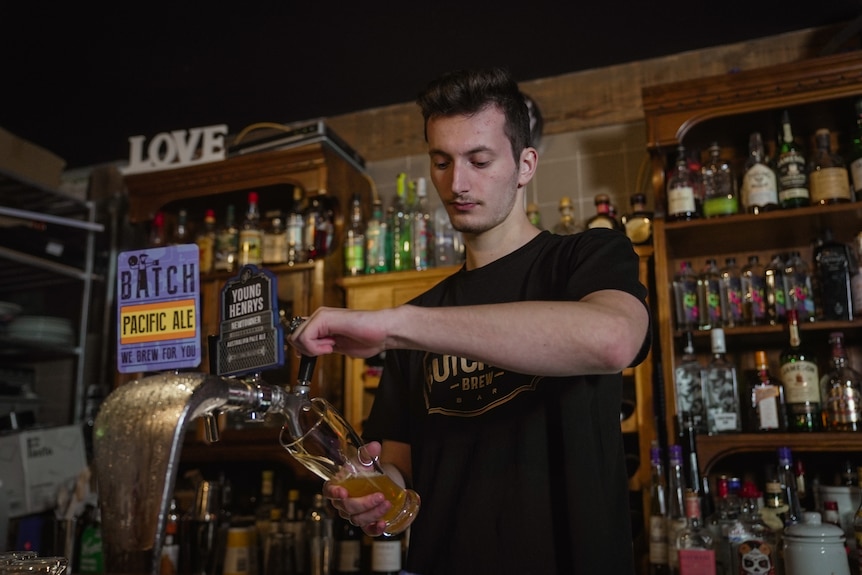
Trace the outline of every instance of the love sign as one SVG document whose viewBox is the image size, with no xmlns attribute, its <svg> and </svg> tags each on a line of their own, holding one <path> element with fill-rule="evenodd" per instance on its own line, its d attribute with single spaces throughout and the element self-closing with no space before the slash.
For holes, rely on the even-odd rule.
<svg viewBox="0 0 862 575">
<path fill-rule="evenodd" d="M 123 174 L 129 174 L 162 170 L 216 161 L 225 159 L 225 151 L 224 138 L 228 131 L 227 124 L 158 133 L 147 143 L 144 135 L 129 137 L 130 148 L 129 165 L 121 170 Z"/>
</svg>

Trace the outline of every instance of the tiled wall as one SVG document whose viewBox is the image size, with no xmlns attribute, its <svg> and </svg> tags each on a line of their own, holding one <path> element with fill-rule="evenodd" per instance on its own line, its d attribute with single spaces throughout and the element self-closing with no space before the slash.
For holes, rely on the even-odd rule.
<svg viewBox="0 0 862 575">
<path fill-rule="evenodd" d="M 620 215 L 630 209 L 630 196 L 649 182 L 641 174 L 647 160 L 645 127 L 643 121 L 552 135 L 544 137 L 539 148 L 539 169 L 529 186 L 526 200 L 539 205 L 544 226 L 550 228 L 558 219 L 557 205 L 563 196 L 571 197 L 576 209 L 576 218 L 582 223 L 595 213 L 594 196 L 599 193 L 608 194 Z M 428 157 L 422 154 L 370 163 L 367 168 L 386 206 L 395 194 L 396 175 L 404 171 L 411 180 L 429 174 Z M 432 207 L 439 205 L 439 200 L 430 185 L 429 194 Z"/>
</svg>

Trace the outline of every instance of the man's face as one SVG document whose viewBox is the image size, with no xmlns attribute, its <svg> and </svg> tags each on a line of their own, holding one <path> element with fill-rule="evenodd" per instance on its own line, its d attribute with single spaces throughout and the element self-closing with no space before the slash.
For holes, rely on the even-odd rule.
<svg viewBox="0 0 862 575">
<path fill-rule="evenodd" d="M 518 186 L 519 166 L 514 162 L 510 143 L 504 132 L 505 116 L 495 106 L 491 106 L 472 116 L 441 117 L 430 119 L 427 124 L 427 131 L 430 161 L 430 176 L 447 211 L 454 228 L 464 233 L 478 234 L 498 226 L 508 218 L 519 195 Z"/>
</svg>

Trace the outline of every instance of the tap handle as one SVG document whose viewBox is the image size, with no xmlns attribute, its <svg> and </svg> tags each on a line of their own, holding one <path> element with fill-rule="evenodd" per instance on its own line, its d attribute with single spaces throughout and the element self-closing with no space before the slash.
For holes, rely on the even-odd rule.
<svg viewBox="0 0 862 575">
<path fill-rule="evenodd" d="M 212 413 L 207 413 L 203 415 L 205 436 L 208 442 L 212 443 L 217 442 L 220 438 L 220 434 L 216 414 Z"/>
<path fill-rule="evenodd" d="M 301 355 L 298 373 L 298 383 L 305 386 L 310 385 L 313 375 L 317 358 L 316 356 Z"/>
</svg>

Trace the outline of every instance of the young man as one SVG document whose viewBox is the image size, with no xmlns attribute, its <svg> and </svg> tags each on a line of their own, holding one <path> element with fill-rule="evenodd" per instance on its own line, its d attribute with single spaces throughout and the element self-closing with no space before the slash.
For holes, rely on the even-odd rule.
<svg viewBox="0 0 862 575">
<path fill-rule="evenodd" d="M 431 83 L 419 98 L 431 162 L 430 176 L 455 228 L 462 232 L 466 246 L 465 267 L 407 305 L 378 311 L 320 308 L 289 339 L 299 352 L 310 355 L 336 352 L 365 358 L 387 350 L 383 376 L 363 435 L 388 472 L 420 493 L 423 505 L 412 525 L 406 571 L 421 574 L 629 574 L 634 572 L 624 453 L 619 421 L 623 369 L 642 360 L 650 344 L 646 290 L 638 281 L 638 259 L 624 233 L 602 229 L 566 237 L 540 231 L 531 225 L 524 209 L 524 192 L 538 165 L 537 151 L 531 146 L 527 107 L 516 83 L 501 69 L 450 73 Z M 327 483 L 323 491 L 343 516 L 372 536 L 382 533 L 381 515 L 390 507 L 380 493 L 351 499 L 344 489 Z"/>
</svg>

